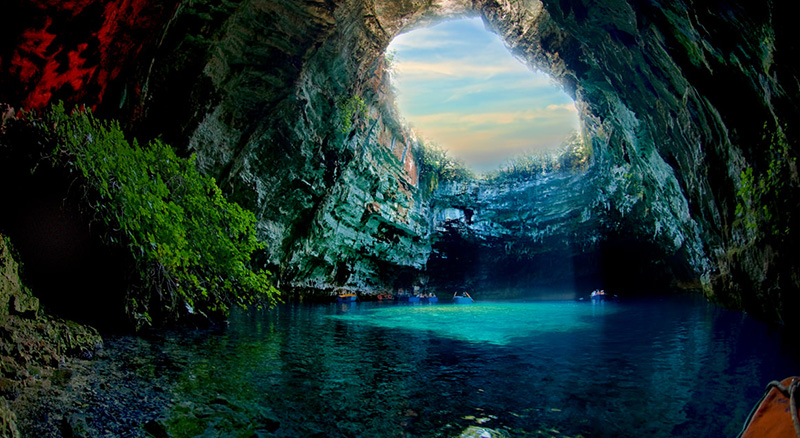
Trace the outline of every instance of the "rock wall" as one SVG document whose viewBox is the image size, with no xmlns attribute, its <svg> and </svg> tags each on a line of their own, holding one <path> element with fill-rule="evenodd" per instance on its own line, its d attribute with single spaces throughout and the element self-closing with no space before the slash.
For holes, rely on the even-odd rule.
<svg viewBox="0 0 800 438">
<path fill-rule="evenodd" d="M 431 256 L 426 267 L 431 286 L 438 290 L 451 292 L 465 288 L 479 298 L 578 298 L 597 288 L 636 294 L 673 290 L 690 286 L 698 279 L 690 261 L 671 243 L 644 236 L 654 224 L 646 220 L 642 199 L 652 195 L 641 190 L 632 197 L 630 187 L 638 184 L 631 175 L 621 176 L 596 164 L 587 171 L 559 171 L 531 177 L 501 176 L 491 179 L 444 183 L 435 191 L 431 204 L 435 229 Z M 625 182 L 620 186 L 614 184 L 618 179 Z"/>
<path fill-rule="evenodd" d="M 416 165 L 412 151 L 414 140 L 397 121 L 385 74 L 382 52 L 388 42 L 371 21 L 364 22 L 365 7 L 356 3 L 334 8 L 315 3 L 299 8 L 291 2 L 246 2 L 228 19 L 219 47 L 203 69 L 221 95 L 219 104 L 210 108 L 189 137 L 189 149 L 198 154 L 200 164 L 208 172 L 217 176 L 235 199 L 254 210 L 258 216 L 260 237 L 270 243 L 266 261 L 280 271 L 281 287 L 323 290 L 343 288 L 369 292 L 383 287 L 407 270 L 423 268 L 430 247 L 425 237 L 428 225 L 416 186 Z"/>
<path fill-rule="evenodd" d="M 427 266 L 431 286 L 437 290 L 450 292 L 465 289 L 477 298 L 514 298 L 549 295 L 546 290 L 562 289 L 560 297 L 573 298 L 579 287 L 592 283 L 597 287 L 600 267 L 589 255 L 598 252 L 609 231 L 601 190 L 596 184 L 599 176 L 595 168 L 585 173 L 557 173 L 526 179 L 477 180 L 442 184 L 436 191 L 431 202 L 436 232 L 431 257 Z"/>
<path fill-rule="evenodd" d="M 514 49 L 547 65 L 554 65 L 553 73 L 572 89 L 584 106 L 587 129 L 603 140 L 595 149 L 604 172 L 626 178 L 613 177 L 605 186 L 611 190 L 627 184 L 628 199 L 640 202 L 638 223 L 646 224 L 640 234 L 680 253 L 693 267 L 708 295 L 771 318 L 787 320 L 793 318 L 786 306 L 797 302 L 797 268 L 786 262 L 798 233 L 789 226 L 798 200 L 794 127 L 798 117 L 798 73 L 790 59 L 796 54 L 783 4 L 771 2 L 754 7 L 743 2 L 718 2 L 712 5 L 689 2 L 658 3 L 615 1 L 593 3 L 544 1 L 550 23 L 557 31 L 536 33 L 536 38 L 514 38 L 524 27 L 510 25 L 499 13 L 493 20 Z M 770 186 L 775 194 L 751 196 L 754 185 Z M 758 208 L 776 212 L 760 215 L 747 207 L 758 196 Z M 781 183 L 770 182 L 772 173 L 781 175 Z M 755 171 L 754 179 L 742 178 L 749 171 Z M 616 209 L 624 214 L 628 207 L 623 205 Z"/>
<path fill-rule="evenodd" d="M 36 317 L 39 311 L 39 302 L 21 282 L 19 276 L 19 265 L 11 253 L 12 251 L 10 242 L 6 236 L 0 235 L 0 317 L 14 314 L 23 316 Z"/>
<path fill-rule="evenodd" d="M 270 244 L 263 261 L 279 270 L 283 287 L 374 290 L 411 283 L 424 270 L 438 226 L 418 189 L 413 138 L 398 121 L 387 86 L 382 52 L 397 33 L 447 17 L 478 14 L 502 38 L 514 54 L 552 75 L 577 100 L 585 134 L 595 152 L 591 174 L 582 178 L 594 195 L 574 198 L 560 218 L 543 199 L 518 209 L 533 217 L 543 213 L 571 224 L 548 227 L 530 243 L 566 240 L 575 226 L 572 246 L 591 249 L 592 235 L 575 219 L 590 211 L 588 224 L 600 226 L 607 243 L 617 239 L 650 249 L 645 252 L 673 261 L 711 297 L 773 319 L 790 321 L 790 308 L 797 304 L 798 268 L 789 261 L 798 236 L 792 221 L 799 202 L 795 131 L 800 83 L 788 6 L 772 0 L 758 5 L 736 0 L 718 2 L 618 0 L 591 2 L 575 0 L 347 0 L 343 1 L 243 0 L 216 4 L 199 0 L 180 2 L 175 13 L 161 20 L 162 36 L 144 51 L 128 51 L 134 66 L 108 89 L 99 110 L 124 115 L 137 135 L 160 136 L 198 157 L 205 171 L 215 176 L 231 197 L 257 212 L 261 237 Z M 483 203 L 494 190 L 500 203 L 505 196 L 495 188 L 479 187 L 471 202 Z M 535 193 L 535 185 L 507 188 L 507 193 Z M 481 205 L 500 224 L 502 207 Z M 19 105 L 27 97 L 3 92 L 3 99 Z M 554 188 L 572 186 L 566 181 L 549 183 Z M 547 251 L 546 244 L 528 252 Z"/>
</svg>

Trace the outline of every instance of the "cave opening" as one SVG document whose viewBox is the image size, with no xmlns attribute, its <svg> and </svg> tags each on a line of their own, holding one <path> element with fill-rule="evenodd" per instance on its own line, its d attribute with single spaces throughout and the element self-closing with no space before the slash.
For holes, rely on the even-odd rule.
<svg viewBox="0 0 800 438">
<path fill-rule="evenodd" d="M 575 102 L 554 79 L 534 65 L 526 65 L 521 58 L 513 56 L 499 36 L 490 30 L 481 17 L 461 17 L 438 22 L 426 27 L 418 27 L 396 36 L 386 50 L 386 59 L 390 69 L 397 105 L 406 120 L 424 143 L 438 146 L 474 172 L 484 173 L 511 166 L 535 156 L 555 154 L 579 137 L 580 123 Z"/>
<path fill-rule="evenodd" d="M 443 21 L 422 21 L 392 39 L 385 53 L 399 110 L 424 144 L 429 142 L 479 175 L 470 181 L 457 175 L 452 182 L 440 177 L 433 198 L 436 234 L 426 268 L 428 285 L 440 290 L 467 289 L 484 299 L 575 299 L 596 288 L 607 288 L 627 294 L 669 289 L 679 282 L 685 261 L 640 232 L 650 226 L 640 224 L 649 220 L 630 184 L 645 179 L 629 164 L 626 174 L 607 173 L 608 147 L 612 135 L 625 135 L 623 151 L 636 150 L 644 128 L 631 121 L 633 136 L 610 125 L 591 103 L 582 101 L 587 97 L 577 73 L 563 68 L 560 58 L 543 56 L 541 52 L 560 49 L 545 37 L 526 48 L 491 18 L 450 18 Z M 636 215 L 613 215 L 604 205 L 634 204 Z M 617 231 L 630 228 L 638 230 L 623 240 Z M 613 194 L 606 186 L 625 187 Z"/>
</svg>

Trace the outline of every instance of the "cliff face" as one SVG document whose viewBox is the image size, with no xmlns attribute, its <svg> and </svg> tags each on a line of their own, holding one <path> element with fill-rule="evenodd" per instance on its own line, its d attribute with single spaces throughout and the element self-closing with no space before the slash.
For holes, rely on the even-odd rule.
<svg viewBox="0 0 800 438">
<path fill-rule="evenodd" d="M 419 1 L 411 0 L 292 1 L 240 0 L 217 5 L 202 1 L 184 2 L 160 20 L 161 37 L 140 49 L 123 52 L 132 67 L 118 74 L 98 110 L 124 115 L 139 136 L 160 136 L 197 155 L 202 166 L 236 200 L 257 213 L 261 238 L 270 243 L 264 262 L 279 269 L 283 287 L 374 290 L 407 286 L 425 276 L 470 284 L 497 277 L 501 263 L 483 263 L 489 255 L 499 254 L 525 274 L 505 289 L 545 281 L 547 272 L 569 276 L 566 270 L 552 270 L 543 260 L 574 260 L 579 276 L 609 275 L 609 258 L 632 262 L 631 272 L 649 272 L 641 265 L 656 262 L 656 269 L 696 283 L 710 296 L 775 319 L 790 319 L 800 275 L 789 259 L 798 235 L 791 222 L 799 199 L 794 126 L 798 118 L 797 50 L 783 4 L 771 1 L 757 6 L 735 0 L 711 4 L 686 2 L 530 0 Z M 588 173 L 499 186 L 476 182 L 467 187 L 443 186 L 430 202 L 419 190 L 413 138 L 398 122 L 387 87 L 382 52 L 398 33 L 440 18 L 478 14 L 503 39 L 514 54 L 552 75 L 577 99 L 585 136 L 594 150 L 594 164 Z M 466 250 L 473 251 L 472 266 L 483 266 L 484 276 L 447 277 L 461 265 L 443 262 Z M 3 91 L 2 99 L 18 105 L 33 98 Z M 108 68 L 100 55 L 96 72 Z M 446 221 L 458 209 L 458 221 Z"/>
<path fill-rule="evenodd" d="M 364 6 L 330 8 L 320 3 L 299 8 L 292 3 L 268 2 L 248 2 L 229 18 L 218 50 L 203 69 L 219 96 L 219 104 L 209 107 L 189 137 L 189 150 L 198 154 L 203 169 L 219 178 L 235 199 L 254 210 L 259 218 L 260 237 L 270 243 L 266 261 L 278 269 L 284 287 L 324 290 L 342 288 L 372 291 L 390 285 L 410 269 L 423 269 L 430 245 L 426 240 L 428 221 L 417 189 L 417 170 L 412 151 L 414 141 L 397 121 L 383 68 L 382 51 L 388 41 L 371 22 L 364 22 Z M 254 23 L 267 28 L 253 30 Z"/>
<path fill-rule="evenodd" d="M 608 2 L 589 6 L 567 2 L 544 2 L 552 25 L 560 30 L 539 38 L 539 44 L 511 43 L 534 59 L 556 59 L 554 73 L 567 84 L 573 84 L 577 96 L 585 105 L 587 130 L 604 139 L 597 148 L 599 165 L 616 176 L 605 187 L 623 187 L 638 208 L 629 219 L 640 226 L 640 235 L 682 255 L 700 278 L 707 294 L 771 317 L 791 318 L 786 305 L 796 302 L 797 269 L 787 262 L 798 233 L 790 227 L 797 204 L 798 181 L 793 127 L 797 120 L 798 71 L 789 60 L 796 52 L 781 3 L 768 3 L 755 8 L 739 2 L 721 2 L 710 6 L 679 3 Z M 506 35 L 515 28 L 498 24 Z"/>
<path fill-rule="evenodd" d="M 609 230 L 601 195 L 597 182 L 599 174 L 593 169 L 586 173 L 545 175 L 526 180 L 475 181 L 443 184 L 436 192 L 432 202 L 436 232 L 428 270 L 431 283 L 445 290 L 452 288 L 465 289 L 478 296 L 513 298 L 528 296 L 534 291 L 539 294 L 548 289 L 560 289 L 563 297 L 572 298 L 577 286 L 591 287 L 585 283 L 596 282 L 601 275 L 597 259 L 590 255 L 598 252 Z"/>
</svg>

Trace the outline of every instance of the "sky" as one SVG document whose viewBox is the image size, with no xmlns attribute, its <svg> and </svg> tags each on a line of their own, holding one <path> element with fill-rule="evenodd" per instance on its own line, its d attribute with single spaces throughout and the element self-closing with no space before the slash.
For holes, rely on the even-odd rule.
<svg viewBox="0 0 800 438">
<path fill-rule="evenodd" d="M 453 157 L 459 158 L 473 170 L 480 172 L 497 169 L 511 157 L 533 152 L 543 152 L 555 150 L 569 134 L 578 128 L 578 119 L 573 100 L 546 74 L 531 70 L 510 54 L 497 35 L 486 30 L 480 17 L 443 22 L 431 27 L 414 30 L 396 37 L 389 46 L 387 53 L 394 53 L 393 70 L 393 84 L 397 91 L 399 110 L 421 138 L 438 143 Z"/>
</svg>

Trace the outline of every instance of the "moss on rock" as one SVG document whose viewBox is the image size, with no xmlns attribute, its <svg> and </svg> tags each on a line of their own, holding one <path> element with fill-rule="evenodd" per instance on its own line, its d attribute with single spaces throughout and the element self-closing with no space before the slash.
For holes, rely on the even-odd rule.
<svg viewBox="0 0 800 438">
<path fill-rule="evenodd" d="M 29 293 L 31 292 L 21 284 L 19 277 L 19 265 L 12 255 L 12 251 L 10 243 L 7 237 L 0 235 L 0 316 L 9 314 L 13 312 L 20 313 L 38 312 L 38 300 Z"/>
<path fill-rule="evenodd" d="M 19 438 L 21 436 L 16 424 L 17 419 L 13 411 L 10 410 L 5 400 L 0 400 L 0 436 L 11 438 Z"/>
</svg>

